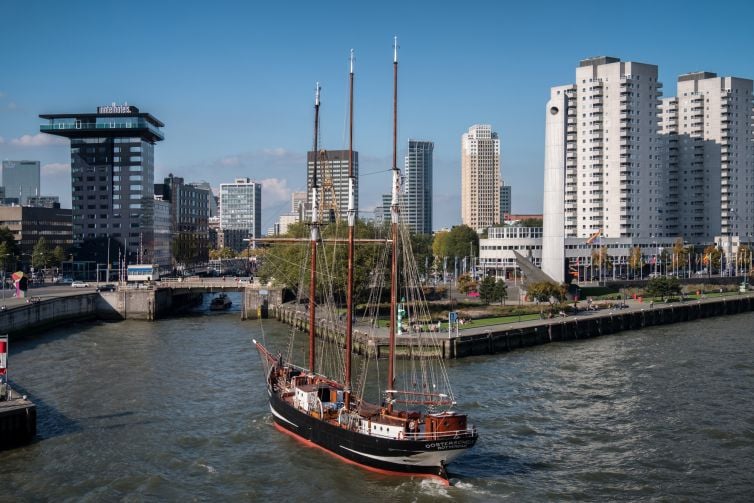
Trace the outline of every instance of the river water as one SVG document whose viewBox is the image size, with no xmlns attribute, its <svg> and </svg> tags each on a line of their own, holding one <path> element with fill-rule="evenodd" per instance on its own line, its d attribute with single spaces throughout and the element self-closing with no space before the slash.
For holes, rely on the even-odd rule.
<svg viewBox="0 0 754 503">
<path fill-rule="evenodd" d="M 0 452 L 0 500 L 137 501 L 295 500 L 346 501 L 537 501 L 548 500 L 611 501 L 751 501 L 754 473 L 754 314 L 711 319 L 568 343 L 558 343 L 497 355 L 448 362 L 460 408 L 468 412 L 481 433 L 477 446 L 448 467 L 455 485 L 447 488 L 431 480 L 377 475 L 340 462 L 323 452 L 302 446 L 273 428 L 265 396 L 260 362 L 250 340 L 264 336 L 273 349 L 284 349 L 288 328 L 275 322 L 240 321 L 238 311 L 217 314 L 207 312 L 151 323 L 134 321 L 71 325 L 11 344 L 11 381 L 38 404 L 38 440 L 28 447 Z"/>
</svg>

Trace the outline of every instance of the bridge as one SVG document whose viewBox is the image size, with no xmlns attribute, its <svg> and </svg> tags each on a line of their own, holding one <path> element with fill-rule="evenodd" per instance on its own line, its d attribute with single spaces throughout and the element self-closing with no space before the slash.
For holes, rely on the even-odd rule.
<svg viewBox="0 0 754 503">
<path fill-rule="evenodd" d="M 281 305 L 283 300 L 282 289 L 259 283 L 258 278 L 208 277 L 184 277 L 182 278 L 166 278 L 153 282 L 119 284 L 114 292 L 100 291 L 102 299 L 113 318 L 154 320 L 165 316 L 179 309 L 198 304 L 203 294 L 222 292 L 242 292 L 242 319 L 252 319 L 266 316 L 268 307 Z"/>
</svg>

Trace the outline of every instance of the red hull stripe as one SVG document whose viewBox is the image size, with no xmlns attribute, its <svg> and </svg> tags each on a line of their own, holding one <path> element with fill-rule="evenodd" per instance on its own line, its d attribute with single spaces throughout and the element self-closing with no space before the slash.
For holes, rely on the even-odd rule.
<svg viewBox="0 0 754 503">
<path fill-rule="evenodd" d="M 412 476 L 427 478 L 433 478 L 440 481 L 446 486 L 450 485 L 448 480 L 438 475 L 419 473 L 411 473 L 387 470 L 369 466 L 344 457 L 300 436 L 281 426 L 277 423 L 273 421 L 274 426 L 280 431 L 309 447 L 313 447 L 321 450 L 337 458 L 346 463 L 360 467 L 369 471 L 385 475 Z"/>
</svg>

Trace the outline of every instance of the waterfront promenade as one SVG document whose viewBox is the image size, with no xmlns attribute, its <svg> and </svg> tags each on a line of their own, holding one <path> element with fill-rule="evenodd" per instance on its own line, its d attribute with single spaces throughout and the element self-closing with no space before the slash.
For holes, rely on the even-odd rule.
<svg viewBox="0 0 754 503">
<path fill-rule="evenodd" d="M 448 359 L 510 351 L 519 348 L 559 341 L 583 339 L 653 326 L 691 321 L 699 319 L 754 311 L 754 292 L 730 293 L 724 294 L 713 294 L 704 298 L 664 303 L 630 300 L 625 301 L 626 308 L 612 307 L 588 311 L 585 301 L 578 303 L 580 312 L 551 318 L 517 321 L 506 323 L 486 325 L 482 319 L 460 327 L 457 333 L 448 333 L 447 328 L 437 332 L 397 336 L 397 356 L 409 354 L 413 345 L 412 338 L 422 337 L 435 344 L 422 344 L 426 347 L 434 346 L 439 356 Z M 358 322 L 354 325 L 354 350 L 360 354 L 375 352 L 378 357 L 386 357 L 388 350 L 388 329 L 383 327 L 370 327 Z M 306 330 L 308 326 L 307 318 L 301 309 L 297 310 L 291 304 L 274 309 L 274 314 L 279 320 L 290 324 L 301 330 Z M 335 323 L 320 320 L 316 329 L 319 336 L 340 342 L 343 336 L 342 323 Z"/>
<path fill-rule="evenodd" d="M 664 303 L 627 299 L 624 308 L 617 308 L 618 302 L 613 300 L 613 306 L 589 311 L 585 300 L 577 303 L 578 311 L 547 319 L 526 319 L 519 321 L 510 316 L 507 323 L 493 324 L 483 318 L 460 325 L 457 332 L 449 334 L 445 323 L 438 331 L 398 336 L 399 353 L 412 345 L 411 338 L 420 337 L 432 339 L 444 358 L 452 358 L 505 351 L 521 347 L 558 340 L 570 340 L 663 324 L 673 323 L 754 310 L 754 293 L 729 292 L 725 294 L 713 293 L 704 298 Z M 158 283 L 147 289 L 129 288 L 97 294 L 95 283 L 87 288 L 73 288 L 67 285 L 53 285 L 30 289 L 26 298 L 15 298 L 7 294 L 0 306 L 5 306 L 0 313 L 0 332 L 23 333 L 27 327 L 38 329 L 62 322 L 101 318 L 113 319 L 112 315 L 121 312 L 113 309 L 114 303 L 131 296 L 150 295 L 167 287 Z M 357 322 L 354 327 L 356 352 L 376 351 L 379 357 L 386 355 L 388 332 L 386 327 L 371 327 L 363 322 Z M 301 330 L 308 330 L 308 318 L 301 307 L 294 304 L 280 304 L 273 301 L 270 306 L 272 316 Z M 319 320 L 317 329 L 319 335 L 332 340 L 342 340 L 344 323 Z M 222 290 L 211 282 L 187 282 L 181 285 L 181 289 L 209 291 Z M 225 287 L 244 291 L 257 289 L 258 285 L 238 285 L 225 282 Z M 139 303 L 130 299 L 128 320 L 133 317 L 133 307 Z M 136 319 L 155 320 L 155 315 Z M 595 302 L 594 305 L 608 305 L 610 302 Z"/>
</svg>

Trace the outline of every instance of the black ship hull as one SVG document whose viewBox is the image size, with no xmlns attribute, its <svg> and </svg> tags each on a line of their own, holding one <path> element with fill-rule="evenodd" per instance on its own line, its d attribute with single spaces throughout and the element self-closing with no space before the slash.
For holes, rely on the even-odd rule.
<svg viewBox="0 0 754 503">
<path fill-rule="evenodd" d="M 393 474 L 433 476 L 446 481 L 448 477 L 445 467 L 448 462 L 475 444 L 477 438 L 476 434 L 461 435 L 457 438 L 424 439 L 420 440 L 386 438 L 353 431 L 319 419 L 297 409 L 279 397 L 275 392 L 270 395 L 270 404 L 274 421 L 277 426 L 304 441 L 309 442 L 349 462 L 357 464 L 374 471 Z"/>
</svg>

